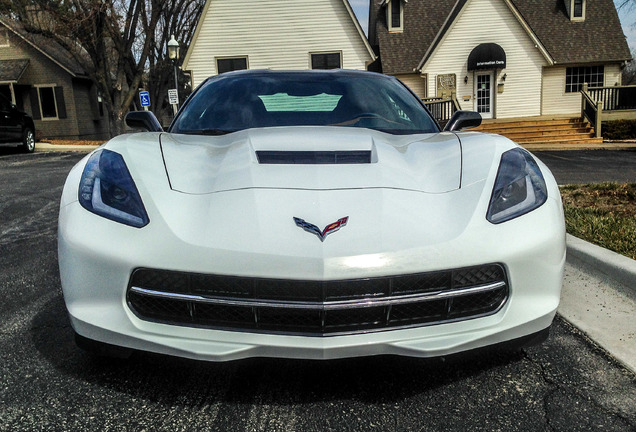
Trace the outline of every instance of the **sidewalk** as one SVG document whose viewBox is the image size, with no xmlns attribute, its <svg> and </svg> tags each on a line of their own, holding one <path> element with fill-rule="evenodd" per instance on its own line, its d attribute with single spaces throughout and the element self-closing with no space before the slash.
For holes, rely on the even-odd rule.
<svg viewBox="0 0 636 432">
<path fill-rule="evenodd" d="M 567 234 L 567 264 L 560 304 L 558 312 L 562 317 L 577 327 L 601 347 L 610 353 L 613 357 L 627 368 L 636 374 L 636 261 Z"/>
<path fill-rule="evenodd" d="M 35 152 L 51 152 L 55 151 L 64 152 L 84 152 L 88 153 L 99 147 L 94 145 L 66 145 L 52 144 L 40 142 L 37 142 L 35 148 Z"/>
</svg>

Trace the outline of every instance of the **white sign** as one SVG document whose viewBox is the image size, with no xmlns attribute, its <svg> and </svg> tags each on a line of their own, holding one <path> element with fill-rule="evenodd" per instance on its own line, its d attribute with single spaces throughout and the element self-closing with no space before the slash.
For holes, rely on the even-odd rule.
<svg viewBox="0 0 636 432">
<path fill-rule="evenodd" d="M 168 91 L 169 103 L 173 105 L 178 105 L 179 103 L 178 90 L 176 89 L 169 89 Z"/>
</svg>

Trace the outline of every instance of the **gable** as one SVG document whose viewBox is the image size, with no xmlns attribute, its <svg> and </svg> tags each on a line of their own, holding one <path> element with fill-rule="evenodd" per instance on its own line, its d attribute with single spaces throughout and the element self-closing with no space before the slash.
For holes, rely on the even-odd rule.
<svg viewBox="0 0 636 432">
<path fill-rule="evenodd" d="M 448 23 L 423 58 L 417 70 L 425 70 L 429 64 L 440 61 L 439 57 L 458 56 L 465 64 L 473 48 L 481 44 L 496 43 L 502 47 L 506 55 L 512 54 L 514 63 L 514 58 L 525 59 L 537 65 L 550 65 L 552 61 L 543 48 L 534 37 L 532 32 L 515 16 L 514 11 L 509 8 L 505 0 L 467 0 L 460 11 L 456 11 L 456 15 L 452 22 Z M 482 23 L 486 21 L 490 24 L 486 28 Z"/>
<path fill-rule="evenodd" d="M 246 56 L 250 69 L 310 69 L 310 53 L 338 52 L 342 54 L 342 68 L 363 69 L 376 58 L 359 25 L 347 0 L 261 0 L 257 2 L 250 0 L 208 0 L 185 58 L 183 68 L 193 71 L 193 81 L 196 86 L 209 76 L 216 74 L 216 58 Z"/>
</svg>

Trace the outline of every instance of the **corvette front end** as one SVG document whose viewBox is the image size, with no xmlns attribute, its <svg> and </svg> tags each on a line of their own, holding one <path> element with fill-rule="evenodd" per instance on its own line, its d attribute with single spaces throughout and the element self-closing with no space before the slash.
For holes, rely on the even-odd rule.
<svg viewBox="0 0 636 432">
<path fill-rule="evenodd" d="M 90 155 L 71 172 L 63 193 L 59 224 L 59 258 L 63 290 L 73 329 L 84 338 L 121 347 L 214 361 L 260 356 L 320 359 L 383 354 L 394 354 L 425 357 L 446 355 L 517 339 L 547 330 L 558 306 L 565 254 L 564 223 L 558 188 L 546 167 L 503 137 L 471 133 L 439 133 L 397 137 L 378 131 L 303 126 L 249 130 L 213 138 L 160 133 L 135 135 L 115 139 L 98 151 L 121 155 L 150 222 L 140 227 L 112 217 L 85 208 L 81 194 Z M 502 159 L 513 149 L 529 160 L 505 185 L 499 174 Z M 545 199 L 515 198 L 526 185 L 538 196 L 536 169 L 544 180 Z M 492 209 L 496 190 L 500 199 L 510 199 L 515 213 Z M 363 162 L 337 163 L 337 157 L 363 157 Z M 273 152 L 275 163 L 268 163 L 258 157 L 264 151 Z M 291 153 L 302 140 L 304 154 Z M 515 154 L 513 165 L 522 163 Z"/>
</svg>

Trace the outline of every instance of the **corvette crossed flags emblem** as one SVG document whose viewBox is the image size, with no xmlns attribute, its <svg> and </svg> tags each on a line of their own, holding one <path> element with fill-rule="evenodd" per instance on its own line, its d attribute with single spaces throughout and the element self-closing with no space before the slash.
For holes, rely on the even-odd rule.
<svg viewBox="0 0 636 432">
<path fill-rule="evenodd" d="M 322 232 L 317 226 L 307 222 L 304 220 L 296 217 L 292 217 L 297 226 L 305 230 L 306 231 L 316 235 L 323 243 L 327 235 L 339 230 L 343 226 L 347 224 L 349 217 L 344 217 L 333 223 L 327 225 Z"/>
</svg>

